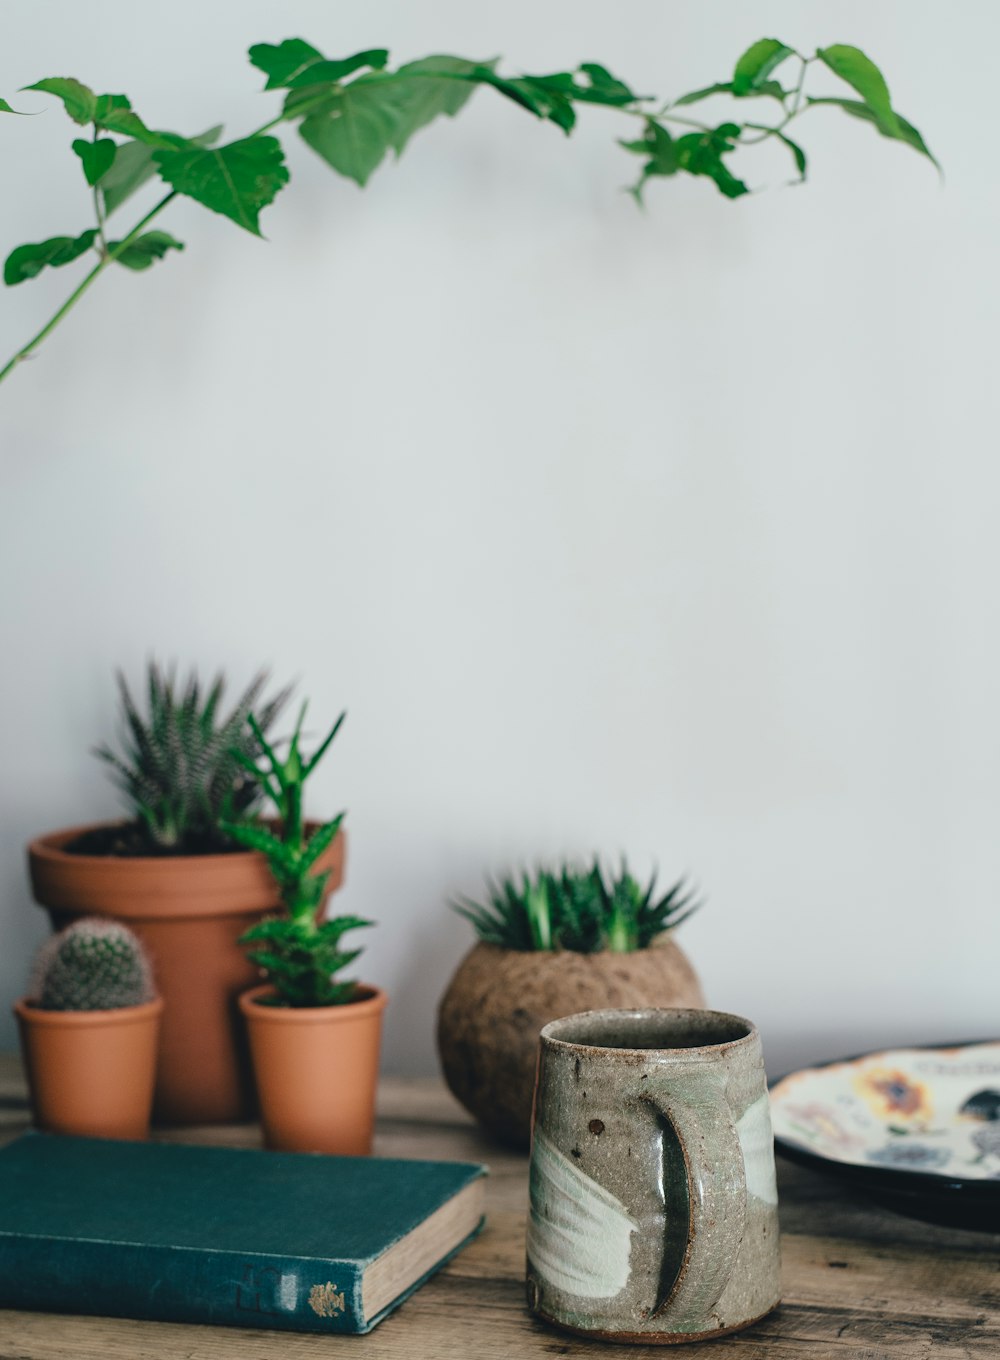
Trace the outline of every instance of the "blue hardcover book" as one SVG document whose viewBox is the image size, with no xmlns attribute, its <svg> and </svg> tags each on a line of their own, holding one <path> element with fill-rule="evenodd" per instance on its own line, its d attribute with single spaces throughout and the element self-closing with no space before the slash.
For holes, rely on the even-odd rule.
<svg viewBox="0 0 1000 1360">
<path fill-rule="evenodd" d="M 0 1307 L 333 1333 L 369 1331 L 479 1231 L 484 1221 L 484 1167 L 460 1163 L 357 1158 L 75 1138 L 29 1133 L 0 1151 Z"/>
</svg>

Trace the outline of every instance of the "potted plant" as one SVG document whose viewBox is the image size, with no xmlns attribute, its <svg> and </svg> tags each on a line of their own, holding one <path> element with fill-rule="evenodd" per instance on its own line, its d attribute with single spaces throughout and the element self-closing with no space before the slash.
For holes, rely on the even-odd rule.
<svg viewBox="0 0 1000 1360">
<path fill-rule="evenodd" d="M 124 734 L 118 751 L 104 745 L 96 752 L 112 769 L 131 814 L 127 821 L 70 828 L 35 839 L 28 848 L 31 889 L 58 929 L 85 914 L 122 919 L 140 936 L 151 956 L 158 987 L 165 1000 L 153 1117 L 166 1123 L 213 1123 L 249 1117 L 253 1110 L 253 1085 L 236 998 L 256 976 L 237 941 L 242 933 L 277 905 L 278 897 L 264 857 L 235 843 L 225 828 L 253 814 L 263 793 L 251 770 L 261 749 L 245 718 L 264 690 L 266 675 L 258 673 L 228 713 L 222 711 L 225 683 L 221 675 L 205 687 L 193 671 L 183 687 L 153 662 L 148 669 L 148 712 L 143 715 L 123 678 L 119 677 Z M 326 892 L 338 886 L 343 874 L 344 840 L 339 836 L 325 847 Z M 268 730 L 288 698 L 284 690 L 258 708 L 258 728 Z"/>
<path fill-rule="evenodd" d="M 149 961 L 138 937 L 120 923 L 96 918 L 84 918 L 46 941 L 38 955 L 28 995 L 14 1003 L 36 1126 L 49 1132 L 141 1140 L 148 1135 L 153 1094 L 158 1032 L 164 1003 L 155 993 Z"/>
<path fill-rule="evenodd" d="M 277 828 L 244 822 L 226 826 L 236 841 L 266 856 L 284 911 L 251 927 L 241 938 L 266 981 L 239 997 L 248 1028 L 265 1142 L 275 1149 L 362 1155 L 371 1151 L 385 993 L 369 985 L 341 979 L 338 974 L 362 952 L 341 948 L 344 933 L 373 923 L 352 915 L 323 920 L 320 909 L 328 888 L 329 870 L 322 868 L 323 854 L 339 835 L 344 814 L 311 829 L 303 816 L 304 784 L 337 735 L 344 713 L 309 759 L 300 752 L 300 740 L 306 708 L 304 704 L 284 760 L 280 760 L 252 714 L 248 722 L 264 753 L 268 768 L 259 771 L 261 786 L 280 816 Z"/>
<path fill-rule="evenodd" d="M 444 1075 L 453 1094 L 496 1137 L 516 1147 L 528 1147 L 538 1038 L 542 1025 L 565 1015 L 593 1009 L 644 1007 L 703 1007 L 705 1002 L 697 976 L 670 933 L 697 908 L 682 881 L 657 898 L 655 873 L 644 888 L 623 865 L 617 875 L 606 874 L 597 859 L 585 870 L 569 864 L 492 885 L 486 906 L 464 899 L 452 905 L 471 922 L 480 940 L 461 962 L 439 1005 L 437 1039 Z"/>
</svg>

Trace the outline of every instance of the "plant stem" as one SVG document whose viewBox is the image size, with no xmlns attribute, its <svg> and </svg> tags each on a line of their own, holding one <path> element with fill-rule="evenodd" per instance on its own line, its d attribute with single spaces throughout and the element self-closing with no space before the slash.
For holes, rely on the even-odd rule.
<svg viewBox="0 0 1000 1360">
<path fill-rule="evenodd" d="M 105 218 L 99 186 L 95 183 L 92 188 L 92 196 L 102 257 L 107 255 L 108 247 L 105 229 Z M 98 129 L 95 123 L 93 135 L 95 145 L 98 140 Z"/>
<path fill-rule="evenodd" d="M 4 380 L 22 360 L 30 356 L 31 352 L 47 337 L 63 318 L 77 303 L 108 265 L 113 262 L 140 233 L 151 220 L 175 197 L 177 191 L 172 190 L 141 219 L 125 238 L 103 256 L 41 330 L 24 346 L 16 353 L 0 371 L 0 383 Z"/>
<path fill-rule="evenodd" d="M 763 125 L 752 123 L 747 123 L 743 126 L 762 131 L 763 135 L 755 138 L 741 139 L 741 144 L 745 146 L 758 144 L 773 135 L 782 133 L 789 123 L 806 111 L 802 106 L 802 97 L 805 79 L 808 66 L 814 59 L 800 56 L 801 65 L 798 83 L 792 95 L 792 108 L 787 111 L 783 120 L 776 125 Z"/>
</svg>

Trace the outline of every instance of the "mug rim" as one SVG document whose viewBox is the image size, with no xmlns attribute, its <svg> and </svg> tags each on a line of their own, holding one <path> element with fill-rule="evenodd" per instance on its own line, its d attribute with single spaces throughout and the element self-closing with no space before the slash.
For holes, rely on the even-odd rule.
<svg viewBox="0 0 1000 1360">
<path fill-rule="evenodd" d="M 705 1008 L 640 1007 L 636 1008 L 602 1008 L 579 1012 L 550 1021 L 539 1032 L 540 1043 L 556 1049 L 599 1055 L 605 1054 L 620 1057 L 641 1055 L 645 1058 L 669 1056 L 673 1061 L 683 1061 L 688 1058 L 751 1046 L 760 1037 L 756 1025 L 744 1017 L 734 1013 Z M 650 1017 L 682 1017 L 695 1015 L 704 1017 L 709 1016 L 720 1022 L 730 1022 L 736 1027 L 743 1027 L 746 1031 L 736 1037 L 711 1043 L 679 1047 L 642 1048 L 610 1045 L 560 1037 L 558 1030 L 574 1022 L 598 1016 L 643 1019 Z"/>
</svg>

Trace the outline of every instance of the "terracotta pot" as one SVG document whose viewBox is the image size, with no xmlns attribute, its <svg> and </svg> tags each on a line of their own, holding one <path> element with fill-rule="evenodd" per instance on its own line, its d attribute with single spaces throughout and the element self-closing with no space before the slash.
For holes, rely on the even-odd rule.
<svg viewBox="0 0 1000 1360">
<path fill-rule="evenodd" d="M 275 887 L 262 854 L 247 852 L 181 857 L 128 858 L 67 853 L 62 847 L 90 828 L 76 827 L 39 838 L 28 846 L 31 883 L 36 901 L 48 908 L 53 928 L 59 930 L 80 916 L 96 914 L 124 921 L 142 939 L 152 959 L 158 990 L 164 1001 L 153 1118 L 164 1123 L 215 1123 L 250 1118 L 254 1112 L 253 1084 L 244 1032 L 237 1010 L 237 997 L 260 976 L 237 942 L 243 931 L 279 906 Z M 331 871 L 328 890 L 332 892 L 342 882 L 346 840 L 341 833 L 320 859 L 318 865 Z"/>
<path fill-rule="evenodd" d="M 273 1149 L 364 1156 L 371 1152 L 383 1013 L 388 998 L 381 990 L 360 986 L 361 999 L 350 1004 L 313 1008 L 294 1008 L 260 1004 L 261 998 L 275 994 L 272 987 L 260 986 L 239 997 L 239 1004 L 247 1023 L 266 1145 Z"/>
<path fill-rule="evenodd" d="M 148 1137 L 154 1085 L 158 1034 L 165 1003 L 159 998 L 139 1006 L 79 1012 L 43 1010 L 24 998 L 14 1004 L 36 1126 L 53 1133 L 138 1140 Z"/>
<path fill-rule="evenodd" d="M 588 1010 L 654 1007 L 702 1008 L 706 1003 L 697 977 L 682 950 L 668 936 L 648 949 L 627 953 L 527 952 L 479 943 L 463 958 L 439 1006 L 437 1040 L 444 1075 L 451 1091 L 485 1128 L 508 1145 L 526 1149 L 530 1142 L 531 1111 L 540 1028 L 554 1019 Z"/>
</svg>

